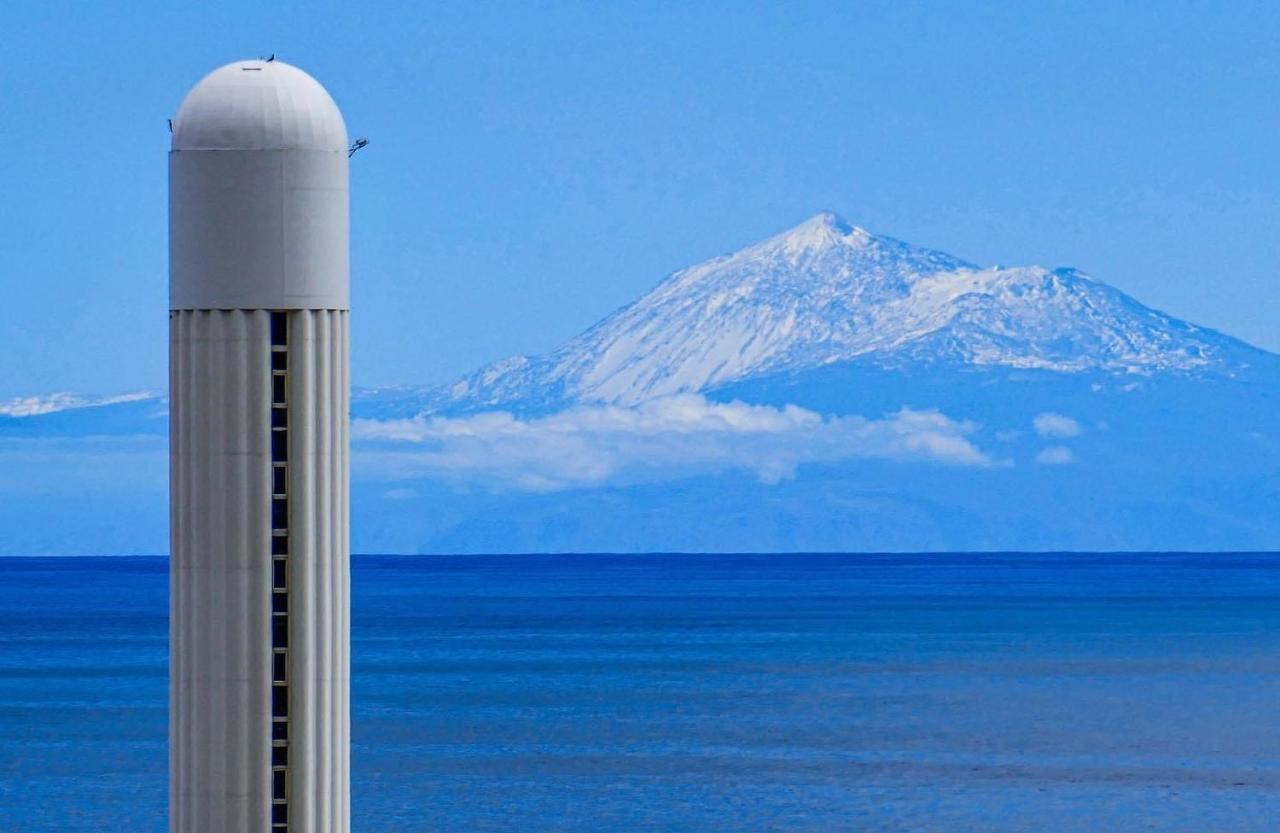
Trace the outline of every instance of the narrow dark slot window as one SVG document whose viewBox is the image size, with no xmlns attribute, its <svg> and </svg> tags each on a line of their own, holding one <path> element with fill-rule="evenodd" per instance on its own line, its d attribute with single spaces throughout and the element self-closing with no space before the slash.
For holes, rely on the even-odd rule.
<svg viewBox="0 0 1280 833">
<path fill-rule="evenodd" d="M 272 716 L 278 718 L 283 718 L 287 717 L 288 698 L 288 688 L 285 686 L 272 686 Z"/>
<path fill-rule="evenodd" d="M 288 502 L 287 498 L 273 498 L 271 509 L 271 523 L 273 529 L 285 529 L 288 524 Z"/>
<path fill-rule="evenodd" d="M 277 648 L 288 648 L 288 622 L 287 617 L 280 615 L 272 615 L 272 647 Z"/>
<path fill-rule="evenodd" d="M 287 346 L 287 313 L 281 312 L 274 312 L 270 314 L 270 341 L 273 346 Z"/>
<path fill-rule="evenodd" d="M 286 772 L 282 770 L 273 771 L 273 786 L 272 793 L 274 799 L 282 800 L 286 799 Z"/>
<path fill-rule="evenodd" d="M 287 431 L 272 431 L 271 436 L 272 458 L 274 462 L 287 462 L 288 438 Z"/>
<path fill-rule="evenodd" d="M 271 509 L 273 588 L 271 604 L 272 706 L 271 754 L 272 776 L 272 811 L 271 830 L 288 831 L 287 787 L 289 694 L 288 677 L 289 601 L 287 587 L 287 575 L 289 507 L 287 494 L 288 430 L 288 315 L 284 312 L 271 312 L 269 322 L 271 348 L 269 364 L 272 384 L 270 417 L 272 488 Z"/>
</svg>

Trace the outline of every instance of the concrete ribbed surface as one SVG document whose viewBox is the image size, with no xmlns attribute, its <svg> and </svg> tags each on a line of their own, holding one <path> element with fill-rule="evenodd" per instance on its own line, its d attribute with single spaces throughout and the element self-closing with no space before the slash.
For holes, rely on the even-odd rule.
<svg viewBox="0 0 1280 833">
<path fill-rule="evenodd" d="M 192 833 L 262 830 L 269 814 L 269 738 L 270 727 L 269 391 L 267 313 L 258 311 L 184 311 L 171 314 L 171 718 L 171 830 Z"/>
<path fill-rule="evenodd" d="M 270 587 L 270 435 L 269 313 L 265 311 L 195 311 L 171 312 L 171 588 L 170 829 L 176 833 L 259 833 L 270 829 Z M 345 833 L 349 830 L 348 711 L 349 616 L 347 312 L 343 311 L 290 312 L 289 354 L 290 650 L 290 831 Z"/>
</svg>

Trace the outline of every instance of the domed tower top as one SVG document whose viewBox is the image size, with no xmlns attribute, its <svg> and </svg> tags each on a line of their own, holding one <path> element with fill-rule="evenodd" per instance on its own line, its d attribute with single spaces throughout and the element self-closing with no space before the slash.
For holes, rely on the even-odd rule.
<svg viewBox="0 0 1280 833">
<path fill-rule="evenodd" d="M 300 69 L 275 59 L 239 61 L 220 67 L 207 75 L 192 88 L 183 101 L 174 120 L 171 148 L 175 150 L 219 150 L 300 149 L 346 151 L 348 140 L 344 121 L 336 104 L 321 84 Z"/>
<path fill-rule="evenodd" d="M 190 90 L 175 116 L 170 154 L 170 309 L 347 310 L 349 302 L 348 201 L 348 144 L 343 116 L 325 89 L 307 73 L 276 60 L 235 61 L 210 73 Z"/>
</svg>

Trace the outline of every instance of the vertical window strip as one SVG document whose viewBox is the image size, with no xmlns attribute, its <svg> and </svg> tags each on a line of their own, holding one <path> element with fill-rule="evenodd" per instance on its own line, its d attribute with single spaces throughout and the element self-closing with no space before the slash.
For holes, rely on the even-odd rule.
<svg viewBox="0 0 1280 833">
<path fill-rule="evenodd" d="M 271 380 L 270 438 L 271 464 L 270 506 L 272 577 L 271 610 L 271 736 L 269 740 L 271 769 L 271 830 L 275 833 L 288 831 L 289 685 L 288 671 L 289 591 L 287 582 L 289 550 L 288 439 L 289 422 L 288 403 L 288 312 L 273 311 L 269 315 L 270 342 L 269 369 Z"/>
</svg>

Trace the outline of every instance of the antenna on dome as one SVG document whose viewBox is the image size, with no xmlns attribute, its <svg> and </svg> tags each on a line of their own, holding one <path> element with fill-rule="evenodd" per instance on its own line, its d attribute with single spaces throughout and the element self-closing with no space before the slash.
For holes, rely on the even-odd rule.
<svg viewBox="0 0 1280 833">
<path fill-rule="evenodd" d="M 268 57 L 264 58 L 264 62 L 272 62 L 276 59 L 275 53 L 270 53 L 272 54 Z"/>
<path fill-rule="evenodd" d="M 357 139 L 348 149 L 348 158 L 351 158 L 358 151 L 369 145 L 369 139 L 361 137 Z"/>
</svg>

